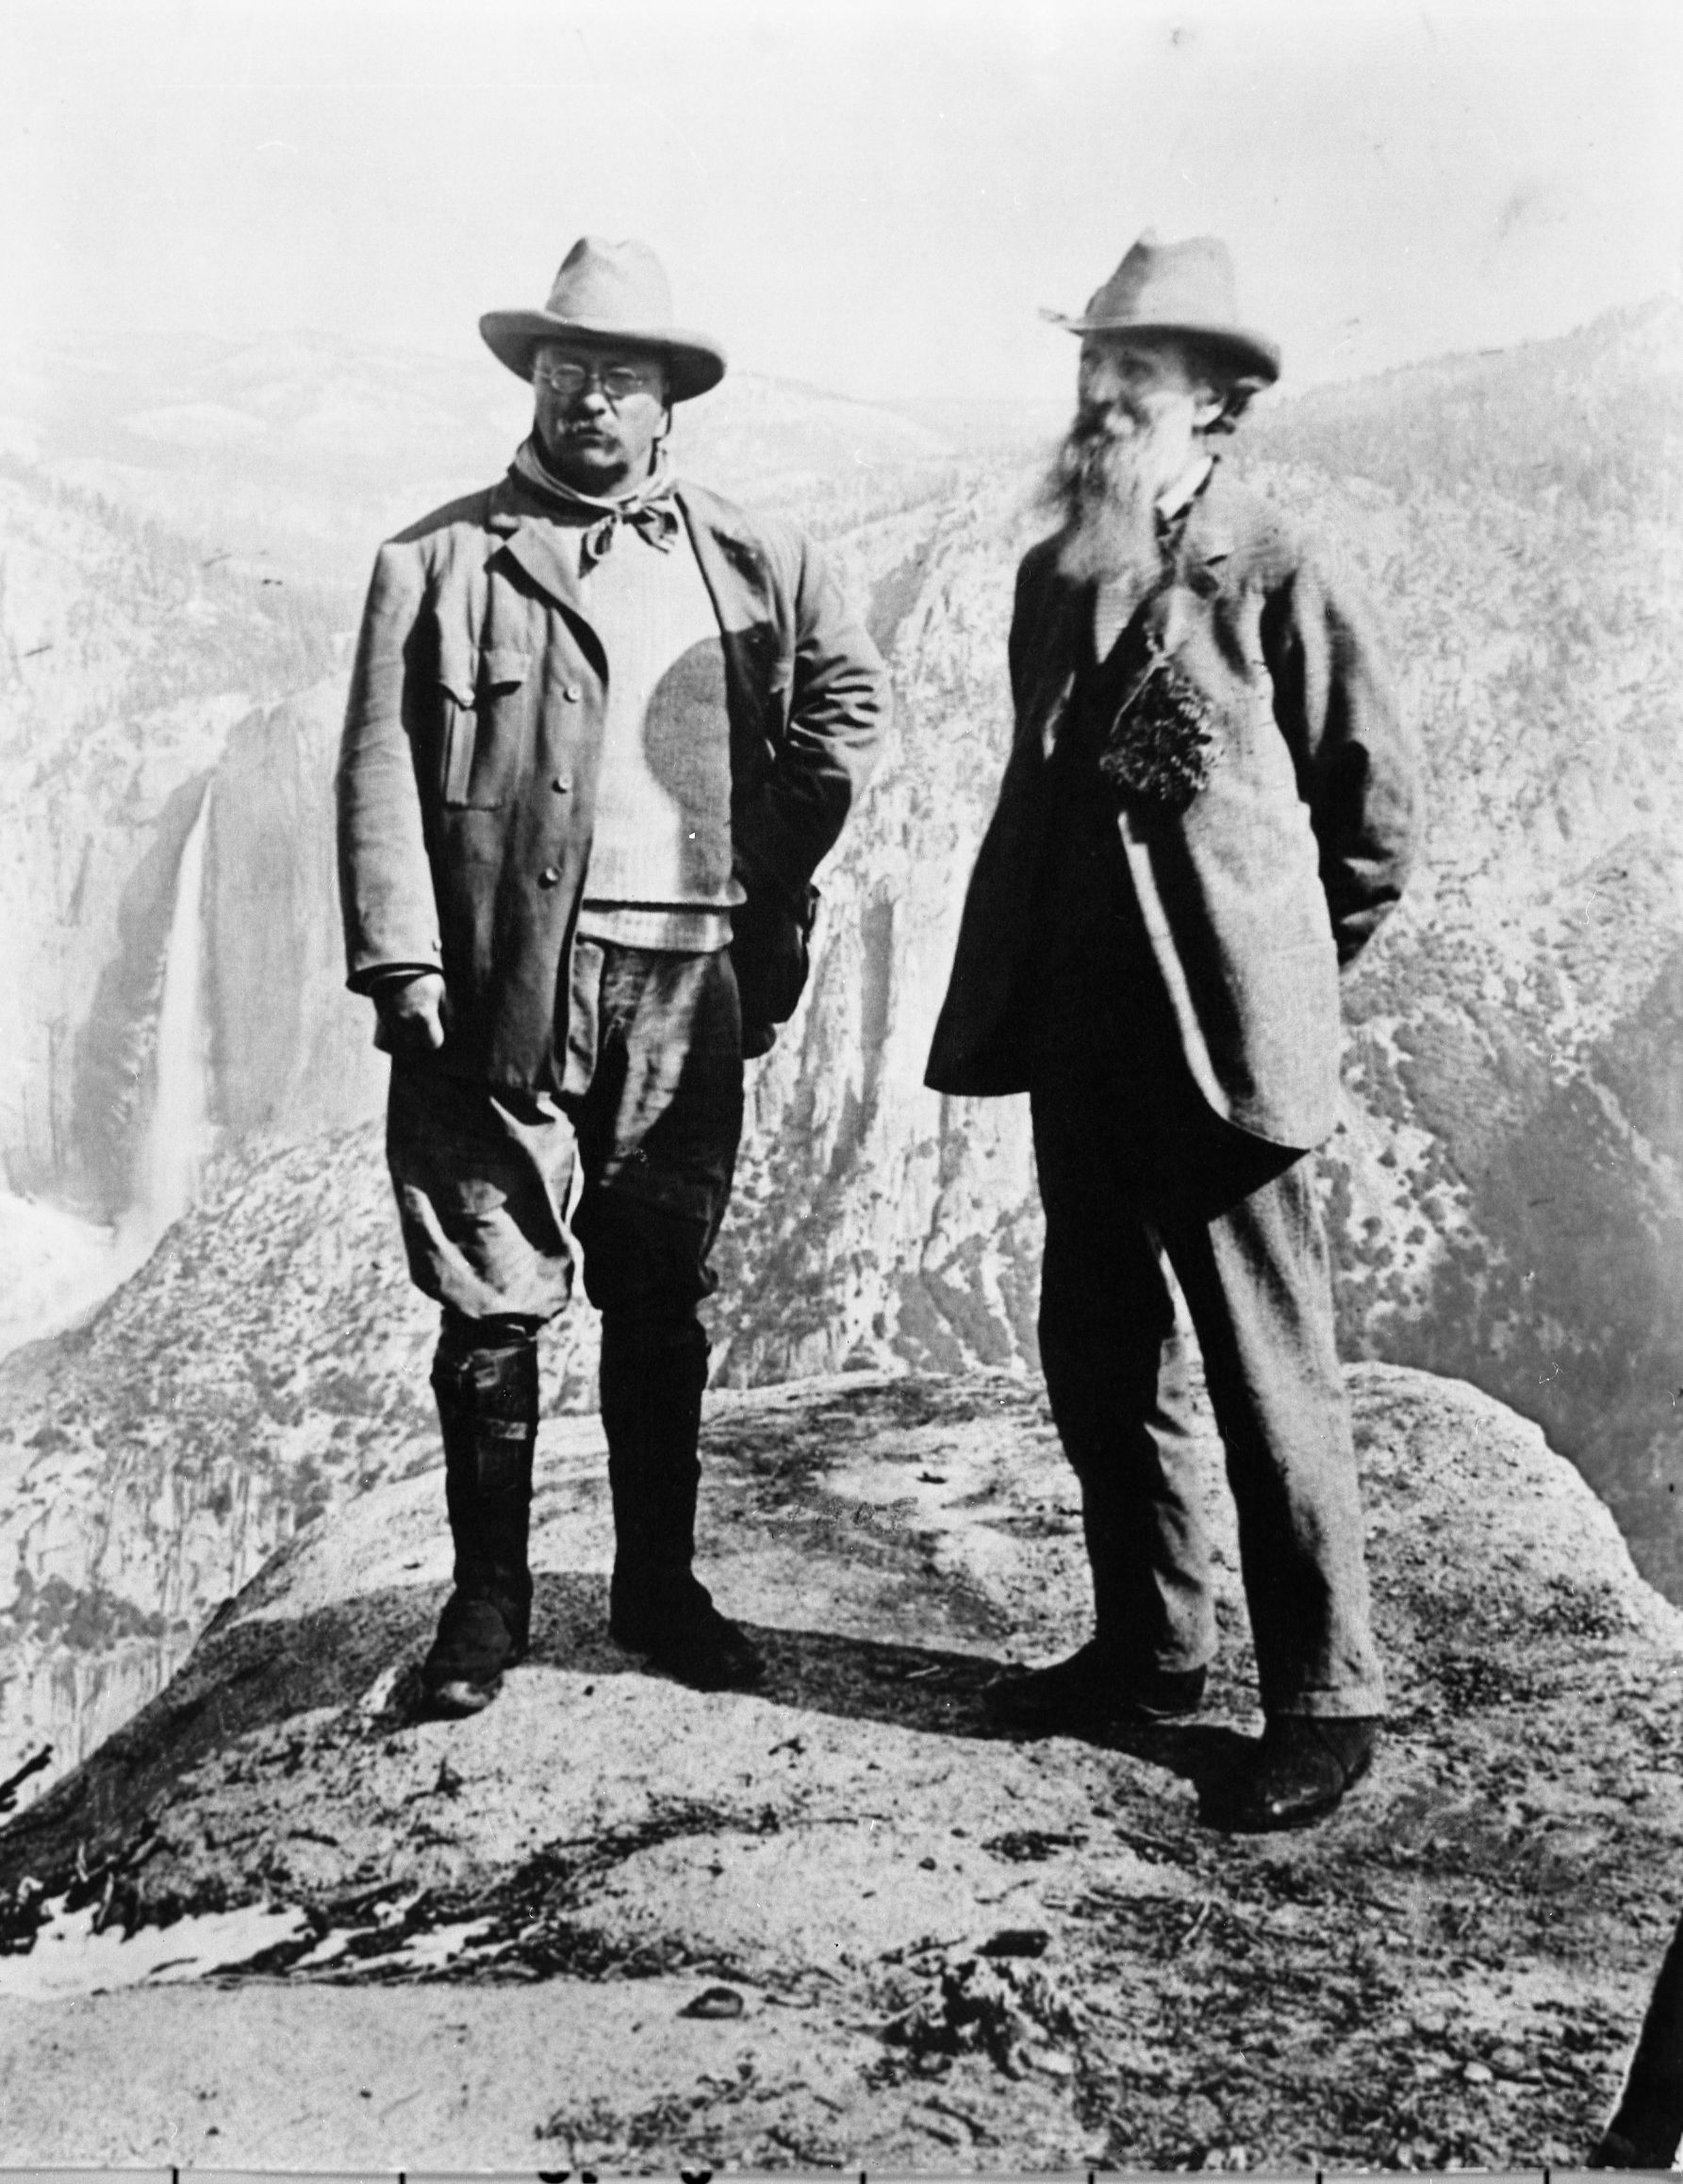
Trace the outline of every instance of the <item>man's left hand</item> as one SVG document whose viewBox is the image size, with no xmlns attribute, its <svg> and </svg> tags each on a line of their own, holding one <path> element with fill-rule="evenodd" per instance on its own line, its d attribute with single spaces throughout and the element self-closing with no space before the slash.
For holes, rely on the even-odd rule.
<svg viewBox="0 0 1683 2184">
<path fill-rule="evenodd" d="M 375 1045 L 401 1060 L 421 1060 L 443 1049 L 446 1037 L 444 980 L 437 972 L 422 971 L 404 979 L 395 978 L 378 987 L 372 996 L 378 1018 Z"/>
<path fill-rule="evenodd" d="M 763 892 L 751 892 L 747 901 L 733 911 L 732 960 L 742 1006 L 745 1057 L 751 1058 L 767 1051 L 775 1037 L 775 1026 L 788 1019 L 800 1001 L 808 974 L 811 932 L 817 906 L 817 891 L 809 888 L 799 911 Z"/>
</svg>

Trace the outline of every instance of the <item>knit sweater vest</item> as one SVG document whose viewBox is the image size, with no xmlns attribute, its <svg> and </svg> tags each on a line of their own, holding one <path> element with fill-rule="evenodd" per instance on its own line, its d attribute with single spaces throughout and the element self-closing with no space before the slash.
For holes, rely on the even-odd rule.
<svg viewBox="0 0 1683 2184">
<path fill-rule="evenodd" d="M 578 930 L 584 937 L 632 946 L 703 953 L 724 946 L 731 936 L 730 910 L 744 895 L 732 874 L 730 739 L 723 647 L 713 604 L 685 530 L 663 552 L 626 526 L 581 581 L 581 603 L 602 645 L 608 670 L 593 841 Z"/>
</svg>

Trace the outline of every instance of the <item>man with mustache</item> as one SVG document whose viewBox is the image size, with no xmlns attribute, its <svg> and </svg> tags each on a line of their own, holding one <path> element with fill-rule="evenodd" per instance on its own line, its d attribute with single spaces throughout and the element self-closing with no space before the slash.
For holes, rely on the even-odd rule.
<svg viewBox="0 0 1683 2184">
<path fill-rule="evenodd" d="M 988 1702 L 1000 1722 L 1029 1732 L 1180 1720 L 1197 1711 L 1216 1643 L 1180 1295 L 1198 1344 L 1233 1494 L 1266 1729 L 1213 1800 L 1212 1817 L 1248 1830 L 1303 1825 L 1329 1812 L 1372 1761 L 1385 1701 L 1370 1618 L 1354 1448 L 1334 1343 L 1328 1264 L 1310 1155 L 1337 1119 L 1340 968 L 1353 961 L 1398 899 L 1417 826 L 1417 765 L 1364 604 L 1347 573 L 1219 467 L 1216 442 L 1280 368 L 1278 349 L 1238 322 L 1229 253 L 1210 237 L 1165 245 L 1144 236 L 1070 328 L 1081 338 L 1076 418 L 1048 484 L 1058 530 L 1029 552 L 1019 571 L 1009 654 L 1017 728 L 999 799 L 973 875 L 927 1081 L 946 1094 L 1029 1094 L 1047 1233 L 1038 1335 L 1052 1413 L 1080 1487 L 1095 1603 L 1094 1637 L 1068 1660 L 996 1682 Z"/>
<path fill-rule="evenodd" d="M 743 1116 L 743 1057 L 764 1053 L 804 983 L 814 869 L 833 845 L 872 764 L 887 708 L 883 664 L 810 541 L 674 476 L 665 447 L 674 404 L 706 393 L 726 369 L 717 343 L 674 326 L 665 272 L 645 245 L 584 239 L 568 254 L 543 309 L 490 312 L 480 323 L 487 346 L 535 391 L 534 425 L 504 479 L 428 517 L 381 549 L 361 631 L 338 769 L 340 867 L 351 987 L 371 998 L 392 1065 L 387 1145 L 412 1278 L 443 1310 L 432 1377 L 442 1426 L 455 1580 L 422 1674 L 435 1711 L 466 1715 L 485 1706 L 528 1645 L 532 1590 L 526 1540 L 538 1406 L 537 1332 L 569 1300 L 575 1237 L 602 1324 L 601 1397 L 616 1534 L 610 1633 L 671 1675 L 705 1690 L 753 1684 L 764 1663 L 693 1573 L 700 1415 L 709 1349 L 697 1307 L 716 1284 L 709 1258 L 726 1208 Z"/>
</svg>

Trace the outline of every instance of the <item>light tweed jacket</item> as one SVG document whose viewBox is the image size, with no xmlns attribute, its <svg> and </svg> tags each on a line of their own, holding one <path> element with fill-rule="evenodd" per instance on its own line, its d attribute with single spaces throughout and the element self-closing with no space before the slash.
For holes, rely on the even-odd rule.
<svg viewBox="0 0 1683 2184">
<path fill-rule="evenodd" d="M 1116 822 L 1129 873 L 1190 1074 L 1214 1113 L 1242 1130 L 1285 1147 L 1311 1148 L 1331 1132 L 1337 1117 L 1339 1039 L 1338 967 L 1355 957 L 1397 900 L 1416 840 L 1421 802 L 1416 742 L 1402 720 L 1364 600 L 1346 573 L 1309 549 L 1279 517 L 1218 468 L 1187 520 L 1172 585 L 1143 606 L 1178 670 L 1210 699 L 1215 736 L 1204 786 L 1180 812 L 1122 801 Z M 1017 727 L 1001 790 L 968 889 L 949 986 L 934 1037 L 927 1082 L 945 1093 L 991 1095 L 1028 1089 L 1029 1019 L 1036 959 L 1032 895 L 1046 855 L 1052 805 L 1050 766 L 1091 625 L 1093 591 L 1059 574 L 1054 539 L 1031 548 L 1019 571 L 1009 655 Z"/>
</svg>

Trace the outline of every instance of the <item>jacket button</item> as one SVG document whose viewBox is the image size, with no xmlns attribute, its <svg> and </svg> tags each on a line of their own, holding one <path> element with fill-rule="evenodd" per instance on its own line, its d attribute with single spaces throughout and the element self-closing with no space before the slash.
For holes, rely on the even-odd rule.
<svg viewBox="0 0 1683 2184">
<path fill-rule="evenodd" d="M 555 792 L 564 794 L 569 792 L 571 785 L 569 777 L 563 775 L 556 775 L 553 780 L 552 786 Z"/>
<path fill-rule="evenodd" d="M 538 876 L 538 885 L 546 888 L 553 887 L 559 881 L 560 873 L 557 868 L 551 866 L 543 869 Z"/>
<path fill-rule="evenodd" d="M 565 686 L 562 695 L 566 701 L 571 703 L 579 702 L 583 694 L 581 686 L 574 683 L 570 683 Z"/>
</svg>

